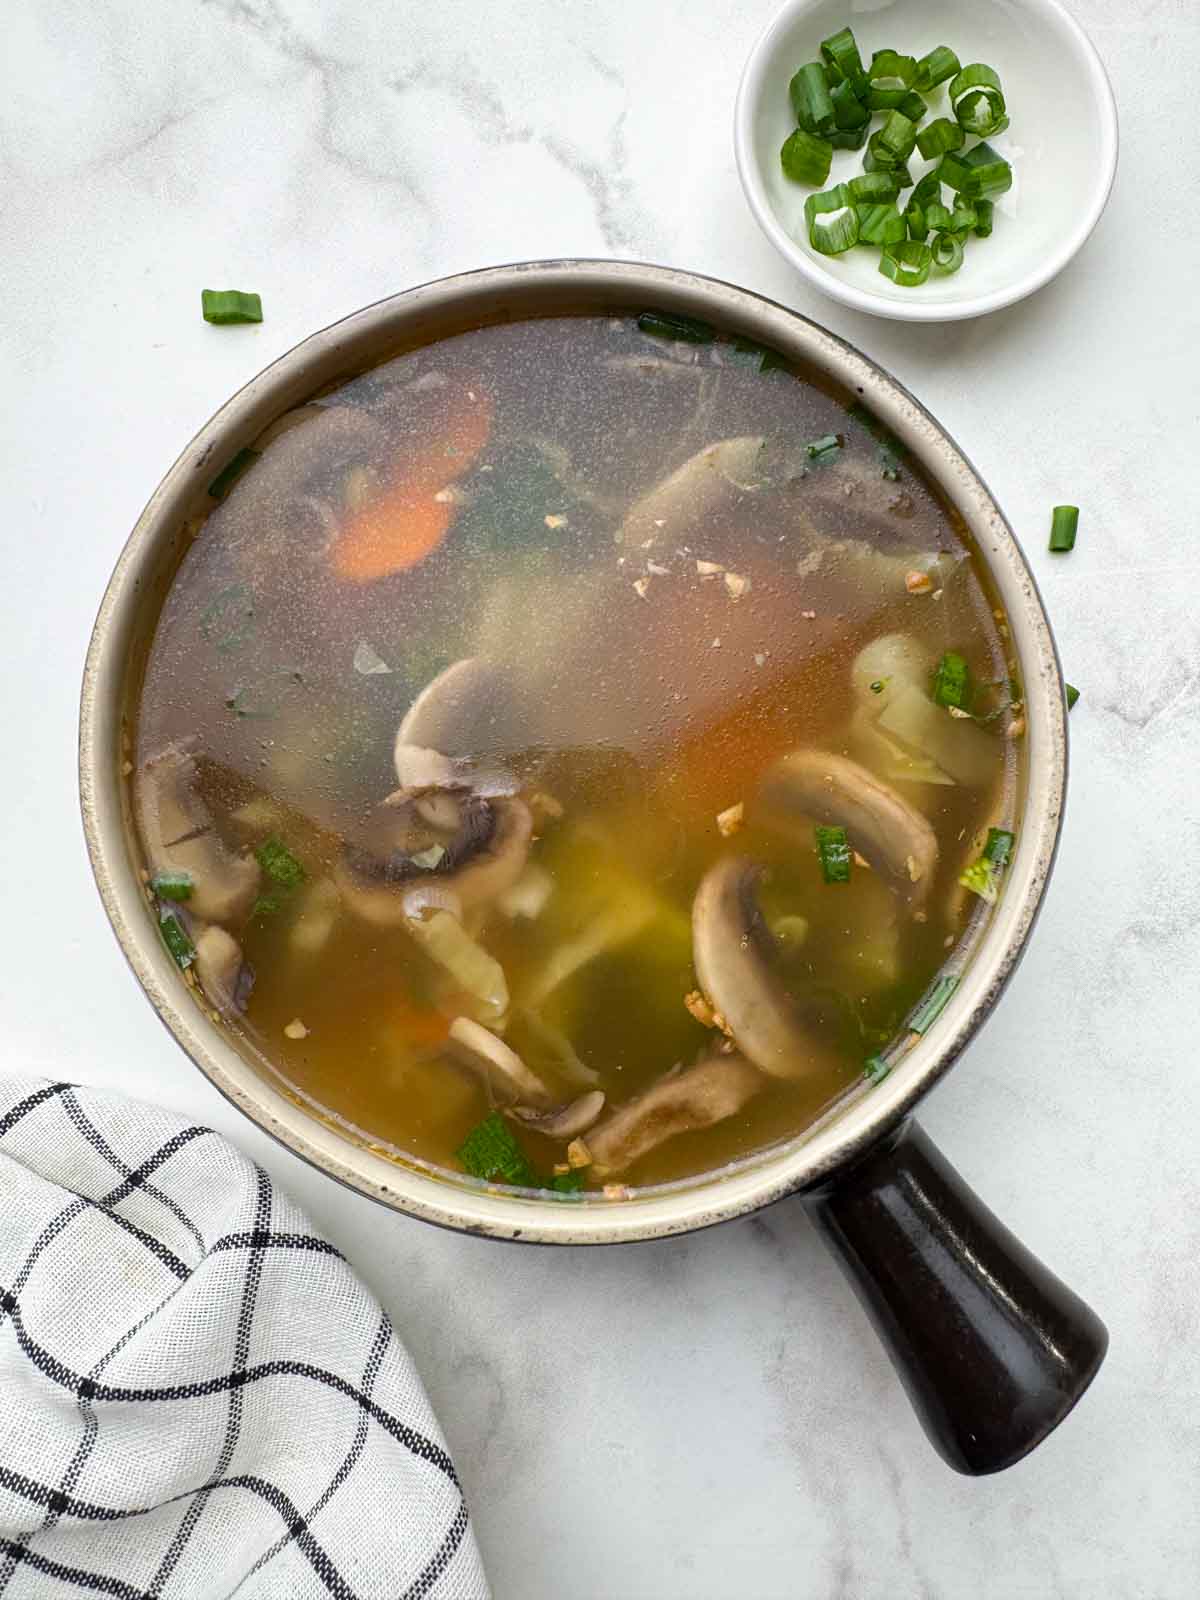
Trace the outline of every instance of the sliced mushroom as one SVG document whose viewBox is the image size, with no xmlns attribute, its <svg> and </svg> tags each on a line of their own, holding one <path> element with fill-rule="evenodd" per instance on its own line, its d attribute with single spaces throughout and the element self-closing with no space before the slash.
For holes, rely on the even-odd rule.
<svg viewBox="0 0 1200 1600">
<path fill-rule="evenodd" d="M 680 1134 L 708 1127 L 737 1113 L 764 1084 L 763 1076 L 742 1057 L 733 1054 L 711 1057 L 686 1070 L 668 1075 L 648 1090 L 622 1106 L 591 1130 L 585 1142 L 592 1166 L 599 1172 L 620 1172 L 654 1148 Z"/>
<path fill-rule="evenodd" d="M 570 1141 L 586 1133 L 598 1120 L 604 1109 L 606 1097 L 603 1091 L 591 1090 L 563 1106 L 550 1111 L 538 1111 L 523 1105 L 514 1106 L 508 1114 L 530 1130 L 559 1141 Z"/>
<path fill-rule="evenodd" d="M 188 911 L 202 921 L 233 922 L 249 911 L 258 891 L 261 873 L 255 857 L 232 852 L 216 831 L 210 814 L 196 790 L 196 762 L 185 744 L 173 743 L 143 765 L 135 781 L 133 798 L 151 872 L 187 872 L 193 881 Z"/>
<path fill-rule="evenodd" d="M 481 1077 L 492 1099 L 502 1104 L 518 1103 L 523 1107 L 533 1107 L 546 1114 L 553 1105 L 553 1096 L 541 1079 L 526 1066 L 519 1055 L 494 1033 L 471 1018 L 459 1015 L 449 1029 L 449 1048 L 454 1057 Z"/>
<path fill-rule="evenodd" d="M 510 678 L 497 664 L 478 656 L 459 660 L 439 674 L 419 693 L 402 720 L 396 736 L 394 758 L 400 790 L 415 794 L 437 789 L 471 788 L 482 793 L 473 776 L 477 767 L 493 784 L 507 782 L 508 787 L 490 788 L 489 793 L 512 793 L 516 786 L 510 775 L 503 774 L 497 763 L 480 759 L 487 753 L 512 747 L 514 698 Z"/>
<path fill-rule="evenodd" d="M 699 451 L 633 505 L 625 517 L 617 537 L 620 544 L 644 547 L 664 539 L 677 543 L 687 525 L 705 521 L 757 487 L 757 469 L 764 442 L 763 436 L 742 436 L 718 441 Z"/>
<path fill-rule="evenodd" d="M 790 835 L 812 820 L 844 827 L 851 843 L 912 909 L 920 908 L 930 890 L 938 857 L 938 842 L 929 821 L 886 784 L 856 762 L 832 753 L 804 748 L 781 759 L 767 773 L 760 788 L 758 809 L 762 822 Z"/>
<path fill-rule="evenodd" d="M 775 1077 L 799 1078 L 836 1069 L 836 1062 L 813 1022 L 805 1016 L 776 971 L 777 949 L 753 894 L 757 869 L 746 859 L 728 858 L 718 861 L 702 879 L 693 903 L 693 950 L 696 973 L 705 996 L 722 1019 L 739 1049 L 758 1067 Z"/>
<path fill-rule="evenodd" d="M 220 1011 L 244 1011 L 253 983 L 253 971 L 245 964 L 240 943 L 225 929 L 215 924 L 202 929 L 195 940 L 194 969 L 203 991 L 212 1004 Z"/>
</svg>

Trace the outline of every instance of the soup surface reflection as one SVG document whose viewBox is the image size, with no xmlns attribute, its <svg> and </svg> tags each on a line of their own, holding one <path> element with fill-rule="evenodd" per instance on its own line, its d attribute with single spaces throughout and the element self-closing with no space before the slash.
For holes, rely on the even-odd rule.
<svg viewBox="0 0 1200 1600">
<path fill-rule="evenodd" d="M 398 356 L 279 419 L 217 482 L 163 606 L 144 671 L 130 781 L 152 910 L 198 1001 L 221 1015 L 296 1096 L 385 1149 L 492 1181 L 623 1198 L 638 1186 L 703 1173 L 805 1129 L 847 1091 L 867 1093 L 936 1014 L 995 898 L 1012 829 L 1023 718 L 1003 619 L 955 512 L 854 399 L 738 339 L 664 339 L 628 318 L 578 316 L 487 326 Z"/>
</svg>

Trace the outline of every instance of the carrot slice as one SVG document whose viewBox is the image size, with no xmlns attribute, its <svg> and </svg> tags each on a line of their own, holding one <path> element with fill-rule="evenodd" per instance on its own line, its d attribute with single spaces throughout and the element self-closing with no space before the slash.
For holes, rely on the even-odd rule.
<svg viewBox="0 0 1200 1600">
<path fill-rule="evenodd" d="M 473 402 L 460 390 L 453 401 L 455 406 L 435 444 L 424 444 L 416 453 L 399 461 L 383 491 L 346 518 L 331 552 L 332 566 L 338 576 L 355 583 L 368 583 L 415 566 L 439 546 L 449 530 L 455 512 L 453 504 L 435 499 L 436 494 L 468 471 L 489 437 L 492 407 L 490 399 L 479 390 Z"/>
</svg>

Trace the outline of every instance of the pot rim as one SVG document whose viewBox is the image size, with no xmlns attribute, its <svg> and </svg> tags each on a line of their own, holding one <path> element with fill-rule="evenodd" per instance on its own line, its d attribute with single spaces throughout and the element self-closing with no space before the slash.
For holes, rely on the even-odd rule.
<svg viewBox="0 0 1200 1600">
<path fill-rule="evenodd" d="M 338 1181 L 399 1211 L 467 1233 L 547 1243 L 617 1243 L 692 1231 L 753 1211 L 796 1191 L 819 1186 L 890 1133 L 949 1069 L 990 1013 L 1024 952 L 1055 859 L 1065 796 L 1068 752 L 1064 693 L 1054 638 L 1032 572 L 997 502 L 954 440 L 901 384 L 844 340 L 793 309 L 718 279 L 646 263 L 572 258 L 489 267 L 438 279 L 380 300 L 311 335 L 251 379 L 205 423 L 154 491 L 122 550 L 99 609 L 84 667 L 79 728 L 79 775 L 84 834 L 103 905 L 126 958 L 164 1025 L 214 1086 L 265 1132 Z M 1027 762 L 1023 822 L 1001 900 L 942 1015 L 883 1083 L 840 1102 L 805 1133 L 715 1174 L 641 1192 L 621 1201 L 528 1199 L 410 1167 L 339 1131 L 281 1091 L 195 1001 L 154 931 L 128 842 L 120 772 L 128 653 L 152 597 L 154 574 L 178 543 L 184 508 L 219 465 L 275 417 L 341 373 L 349 377 L 424 324 L 468 326 L 474 321 L 588 308 L 627 312 L 641 304 L 697 315 L 791 354 L 855 392 L 917 458 L 963 516 L 1006 609 L 1025 693 Z"/>
</svg>

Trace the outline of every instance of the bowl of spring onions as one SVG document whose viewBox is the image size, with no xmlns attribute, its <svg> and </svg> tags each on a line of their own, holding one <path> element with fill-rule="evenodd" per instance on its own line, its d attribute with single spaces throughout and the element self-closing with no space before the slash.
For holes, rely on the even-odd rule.
<svg viewBox="0 0 1200 1600">
<path fill-rule="evenodd" d="M 1093 45 L 1057 0 L 1015 0 L 981 7 L 968 0 L 909 0 L 868 10 L 850 0 L 788 0 L 757 42 L 744 70 L 735 109 L 735 151 L 741 181 L 755 218 L 780 253 L 820 290 L 857 309 L 899 320 L 944 321 L 973 317 L 1011 304 L 1051 281 L 1086 243 L 1106 204 L 1117 166 L 1117 111 L 1105 69 Z"/>
</svg>

